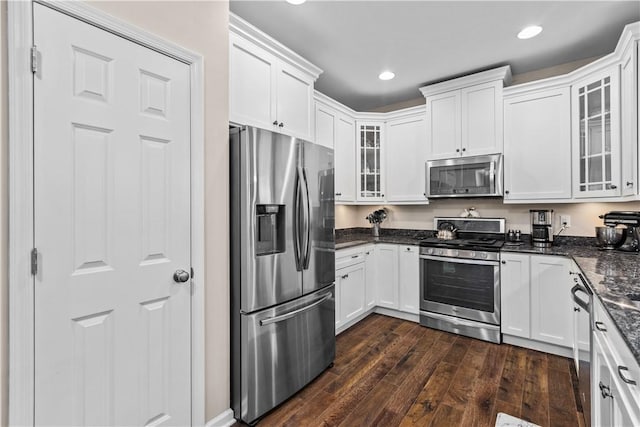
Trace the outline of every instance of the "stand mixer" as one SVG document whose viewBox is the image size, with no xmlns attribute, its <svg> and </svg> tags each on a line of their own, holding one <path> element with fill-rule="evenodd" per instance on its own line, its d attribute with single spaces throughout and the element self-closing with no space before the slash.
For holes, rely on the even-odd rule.
<svg viewBox="0 0 640 427">
<path fill-rule="evenodd" d="M 617 250 L 629 252 L 638 252 L 640 247 L 639 243 L 640 239 L 640 212 L 634 211 L 613 211 L 599 216 L 599 218 L 603 219 L 604 225 L 608 227 L 615 227 L 619 225 L 623 225 L 626 226 L 626 237 L 623 243 L 618 247 L 616 247 Z"/>
</svg>

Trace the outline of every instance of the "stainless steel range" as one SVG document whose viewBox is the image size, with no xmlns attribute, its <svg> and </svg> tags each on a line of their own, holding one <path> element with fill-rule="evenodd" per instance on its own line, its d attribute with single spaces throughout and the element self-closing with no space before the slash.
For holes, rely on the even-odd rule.
<svg viewBox="0 0 640 427">
<path fill-rule="evenodd" d="M 504 245 L 505 218 L 434 218 L 434 226 L 436 230 L 448 229 L 455 231 L 452 239 L 429 238 L 420 242 L 420 324 L 429 327 L 497 343 L 501 343 L 500 326 L 500 249 Z"/>
</svg>

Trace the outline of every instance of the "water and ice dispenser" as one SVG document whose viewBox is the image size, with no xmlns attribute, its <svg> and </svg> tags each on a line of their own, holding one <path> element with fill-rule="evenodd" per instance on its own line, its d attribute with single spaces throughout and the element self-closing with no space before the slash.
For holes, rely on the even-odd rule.
<svg viewBox="0 0 640 427">
<path fill-rule="evenodd" d="M 257 256 L 281 253 L 285 251 L 285 205 L 266 204 L 256 205 L 256 234 L 255 248 Z"/>
</svg>

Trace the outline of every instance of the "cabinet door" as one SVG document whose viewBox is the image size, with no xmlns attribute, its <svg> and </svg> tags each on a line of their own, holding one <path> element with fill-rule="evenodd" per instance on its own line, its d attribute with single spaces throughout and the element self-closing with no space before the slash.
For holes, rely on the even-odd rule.
<svg viewBox="0 0 640 427">
<path fill-rule="evenodd" d="M 460 101 L 460 91 L 458 90 L 432 96 L 426 97 L 426 107 L 427 151 L 428 159 L 445 159 L 460 156 L 461 134 Z"/>
<path fill-rule="evenodd" d="M 415 246 L 399 246 L 398 278 L 399 290 L 399 309 L 408 313 L 419 314 L 419 248 Z"/>
<path fill-rule="evenodd" d="M 273 129 L 273 123 L 276 113 L 275 97 L 276 58 L 248 41 L 235 34 L 229 33 L 230 47 L 229 58 L 230 62 L 229 85 L 229 113 L 231 122 L 246 125 L 252 125 L 266 129 Z"/>
<path fill-rule="evenodd" d="M 503 122 L 502 91 L 502 81 L 496 81 L 472 86 L 461 89 L 461 152 L 463 156 L 469 156 L 502 153 L 503 145 Z"/>
<path fill-rule="evenodd" d="M 340 279 L 340 285 L 341 299 L 340 304 L 341 320 L 346 323 L 364 312 L 365 302 L 365 263 L 360 263 L 349 267 L 339 270 L 337 274 Z"/>
<path fill-rule="evenodd" d="M 425 193 L 425 177 L 426 145 L 425 141 L 426 131 L 426 122 L 424 114 L 417 116 L 389 121 L 387 124 L 386 145 L 388 155 L 386 159 L 386 201 L 391 202 L 428 202 Z"/>
<path fill-rule="evenodd" d="M 303 73 L 283 62 L 279 62 L 277 69 L 277 98 L 276 116 L 278 123 L 278 131 L 282 133 L 307 140 L 312 140 L 313 88 L 313 80 Z"/>
<path fill-rule="evenodd" d="M 586 197 L 611 197 L 620 195 L 621 175 L 619 114 L 619 66 L 616 65 L 605 71 L 591 76 L 576 83 L 572 88 L 573 122 L 573 144 L 574 168 L 573 177 L 574 189 L 573 194 L 575 198 Z"/>
<path fill-rule="evenodd" d="M 569 275 L 569 261 L 566 257 L 541 256 L 531 255 L 531 338 L 541 341 L 566 347 L 573 348 L 573 304 L 570 292 L 572 285 Z"/>
<path fill-rule="evenodd" d="M 378 305 L 386 308 L 398 309 L 398 262 L 397 245 L 377 244 L 375 247 L 376 263 L 377 289 Z"/>
<path fill-rule="evenodd" d="M 335 163 L 335 202 L 354 202 L 356 199 L 356 134 L 355 121 L 352 119 L 341 115 L 337 117 L 336 126 L 335 151 L 334 157 Z"/>
<path fill-rule="evenodd" d="M 637 137 L 638 133 L 637 110 L 637 101 L 638 91 L 636 74 L 637 54 L 635 45 L 630 45 L 624 54 L 621 63 L 620 95 L 621 99 L 621 144 L 622 172 L 621 182 L 622 186 L 621 191 L 623 196 L 638 194 L 638 152 Z"/>
<path fill-rule="evenodd" d="M 376 258 L 374 250 L 374 246 L 369 246 L 365 248 L 364 256 L 365 254 L 365 309 L 368 310 L 376 306 L 377 302 L 377 273 Z"/>
<path fill-rule="evenodd" d="M 591 401 L 593 418 L 591 424 L 597 427 L 614 426 L 613 413 L 613 400 L 611 392 L 612 381 L 611 380 L 611 373 L 605 357 L 604 349 L 602 345 L 596 337 L 594 337 L 592 350 L 592 369 L 593 375 L 591 379 Z"/>
<path fill-rule="evenodd" d="M 337 113 L 332 109 L 323 105 L 323 104 L 316 103 L 315 108 L 315 136 L 314 143 L 333 149 L 334 149 L 337 124 Z"/>
<path fill-rule="evenodd" d="M 384 201 L 384 183 L 383 176 L 384 172 L 383 155 L 383 129 L 382 122 L 358 122 L 358 135 L 359 133 L 357 164 L 358 175 L 357 182 L 358 190 L 357 201 Z"/>
<path fill-rule="evenodd" d="M 507 98 L 504 102 L 504 201 L 518 200 L 571 199 L 571 116 L 570 91 L 568 87 Z"/>
<path fill-rule="evenodd" d="M 521 254 L 507 253 L 502 252 L 501 257 L 501 332 L 505 334 L 526 338 L 530 338 L 530 256 Z"/>
</svg>

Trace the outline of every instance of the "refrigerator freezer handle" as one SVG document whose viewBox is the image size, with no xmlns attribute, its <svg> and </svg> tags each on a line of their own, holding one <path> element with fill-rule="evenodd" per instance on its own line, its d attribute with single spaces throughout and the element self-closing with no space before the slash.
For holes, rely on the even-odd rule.
<svg viewBox="0 0 640 427">
<path fill-rule="evenodd" d="M 302 174 L 303 182 L 302 187 L 304 191 L 304 195 L 302 200 L 303 204 L 304 211 L 303 220 L 303 236 L 304 238 L 302 246 L 303 254 L 304 254 L 303 261 L 303 269 L 308 269 L 310 260 L 310 231 L 311 227 L 310 220 L 310 197 L 307 178 L 305 169 L 302 169 Z"/>
<path fill-rule="evenodd" d="M 320 304 L 332 296 L 332 293 L 327 293 L 315 301 L 308 305 L 303 307 L 284 314 L 268 318 L 260 321 L 260 325 L 264 326 L 286 320 L 296 316 L 301 313 L 305 312 Z"/>
</svg>

